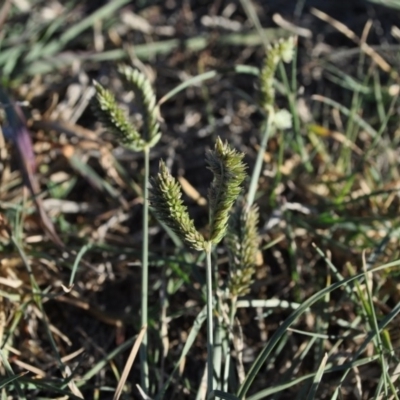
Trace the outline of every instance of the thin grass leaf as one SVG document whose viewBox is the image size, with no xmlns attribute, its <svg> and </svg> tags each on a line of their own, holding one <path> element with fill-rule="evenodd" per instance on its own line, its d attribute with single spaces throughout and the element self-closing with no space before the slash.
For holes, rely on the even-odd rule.
<svg viewBox="0 0 400 400">
<path fill-rule="evenodd" d="M 199 75 L 197 75 L 183 82 L 177 86 L 172 90 L 162 97 L 158 102 L 159 106 L 167 101 L 173 97 L 178 93 L 182 91 L 191 86 L 195 86 L 200 83 L 213 78 L 217 76 L 219 71 L 213 70 L 212 71 L 208 71 Z"/>
<path fill-rule="evenodd" d="M 366 0 L 368 1 L 379 5 L 384 6 L 389 8 L 400 9 L 400 4 L 398 0 Z"/>
<path fill-rule="evenodd" d="M 22 390 L 21 386 L 19 382 L 20 378 L 26 374 L 20 374 L 16 375 L 13 370 L 6 355 L 5 356 L 4 351 L 2 348 L 0 351 L 1 362 L 2 361 L 4 368 L 6 372 L 9 376 L 6 380 L 11 379 L 16 382 L 15 383 L 16 391 L 18 395 L 21 400 L 25 400 L 26 398 Z M 7 343 L 8 339 L 3 343 Z"/>
<path fill-rule="evenodd" d="M 69 287 L 73 287 L 72 286 L 74 282 L 75 276 L 79 266 L 79 264 L 84 255 L 87 251 L 91 249 L 91 244 L 86 244 L 88 245 L 85 245 L 81 248 L 76 257 L 73 265 L 69 282 Z"/>
<path fill-rule="evenodd" d="M 25 371 L 27 372 L 23 372 L 17 375 L 16 375 L 3 379 L 0 380 L 0 389 L 1 389 L 5 387 L 16 380 L 20 379 L 20 378 L 29 373 L 29 371 Z"/>
<path fill-rule="evenodd" d="M 96 21 L 106 18 L 110 18 L 112 14 L 130 1 L 131 0 L 115 0 L 108 3 L 101 7 L 97 10 L 77 23 L 73 25 L 63 33 L 58 40 L 54 40 L 45 47 L 42 51 L 42 55 L 49 56 L 54 54 L 60 51 L 67 43 L 76 38 L 83 32 L 88 29 L 92 27 Z"/>
<path fill-rule="evenodd" d="M 326 353 L 322 360 L 313 380 L 311 388 L 307 396 L 306 400 L 312 400 L 316 398 L 315 395 L 316 397 L 317 390 L 320 383 L 323 375 L 325 371 L 325 367 L 328 359 L 328 354 Z"/>
<path fill-rule="evenodd" d="M 364 352 L 368 345 L 377 333 L 372 329 L 367 335 L 364 341 L 360 345 L 356 352 L 355 351 L 352 357 L 354 361 Z M 385 316 L 379 324 L 379 331 L 383 330 L 400 312 L 400 303 L 398 303 L 389 314 Z M 352 369 L 352 367 L 348 367 L 343 374 L 340 381 L 337 385 L 334 393 L 332 396 L 332 400 L 337 399 L 340 393 L 341 388 L 348 374 Z M 374 272 L 399 265 L 397 260 L 396 262 L 389 263 L 371 270 L 367 272 Z M 364 271 L 363 273 L 351 278 L 357 277 L 358 280 L 361 274 L 364 278 Z M 380 359 L 380 354 L 376 355 L 376 359 Z"/>
<path fill-rule="evenodd" d="M 291 381 L 300 369 L 305 360 L 309 357 L 315 356 L 315 354 L 308 355 L 314 348 L 316 343 L 318 346 L 318 341 L 316 337 L 312 337 L 308 342 L 304 348 L 303 347 L 301 351 L 291 362 L 289 368 L 280 375 L 279 383 L 278 381 L 277 386 L 284 384 L 289 381 Z M 299 394 L 307 390 L 308 385 L 308 381 L 307 384 L 303 385 L 301 389 L 298 393 Z M 302 400 L 305 396 L 303 393 L 301 396 Z M 276 400 L 280 400 L 278 395 Z M 276 355 L 276 360 L 278 357 Z"/>
<path fill-rule="evenodd" d="M 82 398 L 75 395 L 70 391 L 63 388 L 64 384 L 63 380 L 59 380 L 55 382 L 51 380 L 47 381 L 43 379 L 36 379 L 26 378 L 22 377 L 21 381 L 26 389 L 26 391 L 33 391 L 37 392 L 40 388 L 50 393 L 54 394 L 58 394 L 69 397 L 67 399 L 78 400 L 82 400 Z M 22 397 L 23 400 L 27 397 Z"/>
<path fill-rule="evenodd" d="M 82 160 L 77 154 L 73 154 L 67 158 L 72 168 L 84 178 L 85 178 L 94 189 L 108 193 L 112 198 L 116 199 L 120 199 L 120 193 L 97 173 L 91 166 L 84 162 Z"/>
<path fill-rule="evenodd" d="M 205 81 L 216 77 L 221 74 L 233 73 L 240 74 L 247 74 L 257 76 L 259 75 L 259 69 L 255 67 L 244 65 L 237 65 L 230 68 L 223 68 L 216 70 L 208 71 L 204 73 L 200 74 L 188 79 L 177 86 L 169 92 L 162 97 L 158 102 L 158 106 L 160 106 L 172 98 L 178 93 L 182 91 L 191 86 L 196 86 L 201 83 Z M 250 104 L 253 100 L 250 96 Z"/>
<path fill-rule="evenodd" d="M 97 374 L 113 359 L 118 355 L 124 352 L 126 349 L 130 348 L 136 339 L 136 337 L 132 337 L 106 355 L 103 359 L 98 362 L 88 371 L 83 375 L 83 377 L 76 382 L 77 386 L 79 387 L 85 384 L 89 380 Z"/>
<path fill-rule="evenodd" d="M 352 91 L 356 91 L 365 95 L 369 95 L 373 94 L 373 89 L 364 83 L 359 81 L 355 78 L 348 74 L 343 70 L 335 66 L 334 64 L 327 63 L 324 64 L 325 76 L 333 82 L 339 86 Z"/>
</svg>

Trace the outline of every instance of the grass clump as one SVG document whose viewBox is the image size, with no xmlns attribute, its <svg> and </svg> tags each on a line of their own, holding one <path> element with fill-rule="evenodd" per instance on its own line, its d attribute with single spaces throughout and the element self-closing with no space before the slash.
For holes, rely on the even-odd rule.
<svg viewBox="0 0 400 400">
<path fill-rule="evenodd" d="M 206 255 L 206 274 L 207 290 L 206 294 L 207 312 L 207 392 L 209 397 L 214 391 L 214 368 L 221 368 L 218 364 L 214 362 L 214 301 L 213 276 L 214 270 L 211 259 L 212 247 L 220 242 L 226 234 L 228 223 L 229 214 L 233 205 L 240 193 L 242 183 L 245 178 L 245 166 L 242 161 L 244 155 L 237 152 L 217 138 L 215 150 L 208 152 L 206 159 L 209 169 L 213 172 L 214 178 L 209 190 L 208 196 L 210 223 L 210 236 L 207 241 L 195 228 L 193 222 L 189 217 L 186 208 L 182 205 L 181 194 L 175 180 L 167 173 L 164 162 L 160 164 L 160 172 L 157 178 L 153 180 L 153 186 L 150 197 L 150 203 L 161 220 L 172 229 L 187 243 L 196 250 L 204 251 Z"/>
</svg>

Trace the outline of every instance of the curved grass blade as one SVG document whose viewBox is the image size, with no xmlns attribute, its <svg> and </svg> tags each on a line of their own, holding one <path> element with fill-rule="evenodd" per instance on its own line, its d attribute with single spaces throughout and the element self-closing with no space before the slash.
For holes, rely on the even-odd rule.
<svg viewBox="0 0 400 400">
<path fill-rule="evenodd" d="M 190 86 L 198 84 L 205 81 L 213 78 L 217 76 L 218 72 L 216 70 L 212 70 L 193 77 L 183 82 L 177 86 L 172 90 L 162 97 L 158 102 L 158 106 L 159 106 L 167 101 L 177 94 L 185 89 Z"/>
<path fill-rule="evenodd" d="M 199 75 L 197 75 L 183 82 L 162 97 L 158 102 L 158 107 L 173 97 L 178 93 L 184 90 L 189 87 L 200 83 L 213 78 L 220 74 L 225 74 L 231 72 L 253 75 L 258 76 L 259 74 L 259 69 L 255 67 L 244 65 L 238 65 L 231 68 L 226 68 L 215 70 L 208 71 Z"/>
<path fill-rule="evenodd" d="M 28 374 L 28 371 L 21 373 L 17 375 L 11 376 L 4 379 L 0 380 L 0 389 L 4 388 L 5 387 L 12 382 L 18 379 L 27 374 Z"/>
<path fill-rule="evenodd" d="M 316 394 L 320 381 L 321 383 L 322 376 L 325 370 L 325 368 L 328 358 L 328 354 L 326 353 L 321 362 L 321 363 L 313 380 L 313 382 L 306 400 L 311 400 L 315 399 Z"/>
<path fill-rule="evenodd" d="M 132 345 L 135 341 L 137 337 L 132 337 L 113 350 L 108 354 L 88 371 L 85 374 L 80 380 L 76 382 L 77 386 L 79 387 L 85 384 L 89 380 L 103 369 L 108 362 L 124 351 Z"/>
</svg>

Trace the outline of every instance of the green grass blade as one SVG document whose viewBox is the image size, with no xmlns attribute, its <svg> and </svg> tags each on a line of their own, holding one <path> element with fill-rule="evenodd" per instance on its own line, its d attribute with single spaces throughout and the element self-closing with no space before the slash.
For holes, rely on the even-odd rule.
<svg viewBox="0 0 400 400">
<path fill-rule="evenodd" d="M 164 103 L 173 97 L 178 93 L 182 91 L 191 86 L 193 86 L 205 81 L 213 78 L 217 76 L 218 72 L 216 70 L 212 70 L 199 75 L 193 77 L 183 82 L 165 95 L 158 101 L 158 105 L 160 105 Z"/>
<path fill-rule="evenodd" d="M 91 244 L 88 244 L 83 246 L 77 255 L 72 269 L 69 283 L 69 287 L 71 287 L 73 284 L 77 270 L 78 270 L 79 264 L 82 258 L 87 251 L 90 250 L 91 246 Z"/>
<path fill-rule="evenodd" d="M 89 380 L 102 370 L 108 363 L 118 355 L 125 351 L 126 349 L 131 348 L 137 337 L 135 336 L 129 339 L 119 346 L 113 350 L 108 354 L 88 371 L 84 375 L 84 376 L 76 381 L 77 386 L 79 387 L 85 384 Z"/>
<path fill-rule="evenodd" d="M 326 353 L 322 360 L 313 380 L 312 386 L 306 399 L 307 400 L 312 400 L 316 398 L 316 394 L 320 381 L 321 383 L 322 376 L 324 373 L 326 364 L 328 359 L 328 355 Z"/>
</svg>

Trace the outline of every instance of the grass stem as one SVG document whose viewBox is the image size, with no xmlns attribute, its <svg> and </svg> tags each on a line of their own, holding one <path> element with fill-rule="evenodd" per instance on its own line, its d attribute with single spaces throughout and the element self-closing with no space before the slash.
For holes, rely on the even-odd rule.
<svg viewBox="0 0 400 400">
<path fill-rule="evenodd" d="M 212 268 L 211 253 L 212 243 L 208 242 L 208 247 L 206 251 L 206 274 L 207 294 L 206 298 L 207 304 L 207 394 L 209 395 L 213 390 L 213 350 L 214 346 L 213 335 L 213 298 L 212 275 Z"/>
<path fill-rule="evenodd" d="M 273 132 L 274 128 L 273 122 L 274 116 L 274 110 L 270 107 L 267 118 L 265 122 L 265 127 L 262 138 L 256 161 L 252 175 L 247 199 L 247 207 L 250 208 L 254 202 L 259 180 L 261 173 L 263 162 L 264 156 L 269 138 Z"/>
<path fill-rule="evenodd" d="M 227 338 L 228 343 L 230 343 L 230 337 L 233 337 L 233 333 L 234 327 L 235 317 L 237 309 L 237 298 L 236 295 L 233 299 L 232 297 L 231 306 L 229 312 L 229 325 L 226 330 Z M 224 374 L 223 381 L 224 385 L 223 389 L 224 391 L 228 391 L 229 387 L 229 378 L 231 363 L 231 353 L 229 347 L 225 359 Z"/>
<path fill-rule="evenodd" d="M 145 173 L 143 187 L 143 224 L 142 228 L 143 232 L 142 249 L 142 279 L 141 286 L 142 290 L 141 295 L 141 327 L 147 326 L 148 320 L 148 214 L 149 210 L 148 201 L 149 164 L 149 157 L 150 151 L 149 147 L 145 147 L 143 151 L 144 155 L 144 169 Z M 145 393 L 148 393 L 149 387 L 149 370 L 147 356 L 148 336 L 146 331 L 144 335 L 140 349 L 141 375 L 141 386 Z"/>
</svg>

